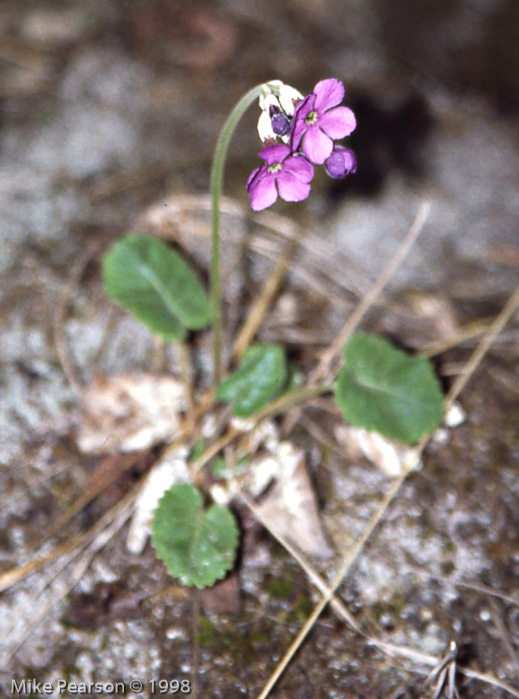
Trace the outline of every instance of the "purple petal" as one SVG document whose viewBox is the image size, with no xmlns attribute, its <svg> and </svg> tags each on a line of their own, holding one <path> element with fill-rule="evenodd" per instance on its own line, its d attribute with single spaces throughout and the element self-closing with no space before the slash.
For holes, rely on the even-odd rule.
<svg viewBox="0 0 519 699">
<path fill-rule="evenodd" d="M 312 179 L 314 175 L 314 168 L 303 156 L 293 156 L 286 160 L 283 165 L 283 172 L 288 173 L 296 177 L 301 181 L 308 184 Z"/>
<path fill-rule="evenodd" d="M 260 211 L 274 204 L 278 197 L 278 192 L 276 186 L 276 178 L 272 173 L 268 173 L 265 177 L 257 182 L 256 186 L 253 187 L 250 192 L 250 202 L 251 208 L 255 211 Z"/>
<path fill-rule="evenodd" d="M 262 166 L 257 168 L 252 172 L 247 181 L 246 187 L 246 191 L 249 192 L 256 186 L 257 181 L 261 179 L 267 171 L 267 166 Z"/>
<path fill-rule="evenodd" d="M 338 107 L 328 111 L 320 117 L 318 123 L 320 128 L 329 136 L 333 139 L 340 139 L 349 135 L 356 128 L 356 120 L 352 110 L 346 107 Z"/>
<path fill-rule="evenodd" d="M 293 126 L 292 133 L 290 139 L 290 147 L 292 152 L 298 149 L 302 137 L 305 132 L 307 127 L 303 118 L 302 120 L 296 121 Z"/>
<path fill-rule="evenodd" d="M 315 101 L 314 106 L 319 113 L 332 108 L 340 104 L 344 97 L 344 87 L 341 81 L 332 78 L 318 82 L 314 88 Z"/>
<path fill-rule="evenodd" d="M 296 109 L 294 116 L 294 120 L 296 121 L 300 119 L 304 120 L 311 110 L 312 111 L 314 108 L 315 96 L 312 94 L 306 96 Z"/>
<path fill-rule="evenodd" d="M 347 175 L 356 172 L 357 164 L 354 153 L 350 150 L 337 145 L 330 156 L 325 162 L 325 168 L 328 175 L 334 178 L 343 178 Z"/>
<path fill-rule="evenodd" d="M 280 163 L 292 152 L 288 146 L 281 144 L 278 145 L 270 146 L 264 149 L 258 153 L 258 156 L 265 161 L 267 165 L 271 165 L 275 163 Z"/>
<path fill-rule="evenodd" d="M 307 198 L 311 189 L 310 184 L 305 183 L 290 173 L 288 172 L 283 172 L 278 176 L 277 181 L 280 197 L 288 202 L 295 202 L 303 200 Z"/>
<path fill-rule="evenodd" d="M 323 164 L 330 155 L 333 149 L 333 142 L 321 129 L 316 126 L 308 127 L 303 139 L 303 143 L 302 147 L 305 155 L 313 164 Z"/>
<path fill-rule="evenodd" d="M 291 137 L 290 138 L 290 147 L 293 152 L 299 147 L 302 136 L 306 130 L 307 126 L 305 122 L 306 117 L 313 107 L 314 97 L 313 95 L 308 95 L 297 108 L 294 115 L 294 119 Z"/>
</svg>

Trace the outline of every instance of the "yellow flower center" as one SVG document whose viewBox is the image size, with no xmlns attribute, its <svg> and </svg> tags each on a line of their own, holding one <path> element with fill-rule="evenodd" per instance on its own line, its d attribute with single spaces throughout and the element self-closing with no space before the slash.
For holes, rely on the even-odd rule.
<svg viewBox="0 0 519 699">
<path fill-rule="evenodd" d="M 309 112 L 305 119 L 305 123 L 308 125 L 311 125 L 317 122 L 318 115 L 316 111 L 312 111 L 310 112 Z"/>
</svg>

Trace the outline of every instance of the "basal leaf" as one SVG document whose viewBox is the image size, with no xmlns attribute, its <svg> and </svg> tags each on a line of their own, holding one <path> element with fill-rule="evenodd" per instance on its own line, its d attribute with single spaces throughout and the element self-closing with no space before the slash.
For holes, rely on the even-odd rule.
<svg viewBox="0 0 519 699">
<path fill-rule="evenodd" d="M 377 432 L 389 438 L 405 444 L 414 444 L 424 435 L 431 434 L 438 426 L 442 416 L 443 397 L 439 382 L 428 359 L 409 356 L 386 340 L 367 333 L 356 333 L 345 346 L 343 353 L 343 365 L 338 375 L 335 390 L 335 400 L 347 421 L 358 427 Z"/>
<path fill-rule="evenodd" d="M 216 396 L 219 401 L 230 401 L 233 405 L 233 415 L 242 418 L 247 418 L 255 413 L 265 406 L 282 392 L 286 387 L 288 376 L 287 363 L 284 350 L 281 346 L 256 344 L 251 346 L 245 353 L 238 370 L 234 372 L 218 386 Z"/>
<path fill-rule="evenodd" d="M 183 483 L 172 486 L 161 499 L 154 515 L 152 542 L 158 558 L 164 562 L 170 575 L 177 578 L 185 585 L 201 588 L 213 585 L 217 580 L 222 579 L 233 566 L 239 538 L 238 529 L 234 515 L 228 508 L 216 505 L 210 506 L 207 510 L 203 510 L 203 497 L 193 485 Z"/>
<path fill-rule="evenodd" d="M 210 308 L 206 293 L 194 271 L 178 252 L 161 241 L 146 235 L 130 234 L 115 243 L 105 257 L 103 263 L 104 288 L 108 296 L 130 312 L 148 327 L 150 331 L 168 341 L 182 340 L 186 334 L 186 330 L 196 330 L 206 327 L 210 320 Z"/>
</svg>

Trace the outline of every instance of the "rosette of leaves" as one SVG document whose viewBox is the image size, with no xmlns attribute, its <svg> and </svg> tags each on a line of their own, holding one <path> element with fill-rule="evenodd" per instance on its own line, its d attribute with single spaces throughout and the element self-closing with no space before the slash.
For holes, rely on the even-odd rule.
<svg viewBox="0 0 519 699">
<path fill-rule="evenodd" d="M 200 589 L 213 585 L 218 580 L 222 579 L 234 564 L 239 537 L 238 527 L 234 516 L 228 508 L 214 504 L 204 510 L 202 494 L 192 485 L 184 483 L 174 485 L 163 495 L 155 512 L 152 528 L 152 544 L 156 551 L 157 557 L 165 563 L 168 573 L 188 586 L 195 586 Z"/>
<path fill-rule="evenodd" d="M 434 433 L 441 420 L 443 408 L 443 396 L 440 384 L 428 359 L 411 356 L 384 339 L 372 334 L 359 332 L 353 335 L 343 349 L 343 364 L 338 374 L 335 389 L 335 400 L 346 421 L 369 431 L 375 431 L 386 437 L 404 444 L 415 444 L 422 436 Z"/>
<path fill-rule="evenodd" d="M 232 406 L 232 411 L 235 416 L 241 418 L 248 418 L 267 405 L 287 389 L 291 376 L 288 366 L 284 349 L 278 345 L 270 345 L 254 344 L 247 349 L 243 356 L 238 369 L 232 373 L 218 386 L 216 394 L 217 400 L 230 402 Z"/>
<path fill-rule="evenodd" d="M 153 333 L 168 341 L 180 341 L 184 339 L 188 331 L 201 329 L 209 325 L 211 314 L 207 294 L 193 269 L 180 253 L 162 241 L 146 235 L 130 234 L 116 242 L 105 256 L 103 262 L 103 276 L 105 292 L 109 297 L 131 313 Z"/>
</svg>

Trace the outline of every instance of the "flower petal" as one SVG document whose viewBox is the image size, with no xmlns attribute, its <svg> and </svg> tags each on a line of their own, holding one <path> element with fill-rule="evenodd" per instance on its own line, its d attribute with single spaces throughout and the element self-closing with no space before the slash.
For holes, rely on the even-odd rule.
<svg viewBox="0 0 519 699">
<path fill-rule="evenodd" d="M 314 95 L 308 95 L 296 109 L 295 113 L 290 141 L 290 147 L 292 151 L 298 150 L 302 136 L 306 130 L 307 126 L 305 122 L 306 117 L 313 107 Z"/>
<path fill-rule="evenodd" d="M 318 125 L 331 139 L 340 139 L 349 135 L 356 128 L 356 119 L 351 109 L 341 106 L 329 110 L 319 117 Z"/>
<path fill-rule="evenodd" d="M 330 155 L 333 149 L 333 141 L 317 126 L 308 127 L 303 139 L 302 149 L 305 155 L 313 164 L 323 164 Z"/>
<path fill-rule="evenodd" d="M 304 120 L 299 120 L 294 122 L 290 139 L 290 148 L 292 152 L 296 151 L 299 147 L 301 139 L 307 128 Z"/>
<path fill-rule="evenodd" d="M 294 156 L 286 159 L 283 165 L 283 171 L 297 177 L 301 182 L 308 183 L 313 179 L 314 173 L 314 168 L 303 156 Z"/>
<path fill-rule="evenodd" d="M 279 102 L 284 112 L 289 116 L 293 116 L 296 107 L 303 99 L 303 95 L 293 87 L 283 84 L 279 90 Z"/>
<path fill-rule="evenodd" d="M 246 187 L 246 191 L 249 192 L 254 188 L 259 180 L 266 174 L 267 170 L 266 166 L 262 166 L 257 168 L 252 172 L 247 181 Z"/>
<path fill-rule="evenodd" d="M 321 113 L 338 105 L 342 102 L 345 92 L 343 82 L 333 78 L 318 82 L 314 88 L 315 101 L 314 106 L 317 111 Z"/>
<path fill-rule="evenodd" d="M 306 96 L 296 109 L 294 116 L 294 121 L 300 120 L 304 120 L 310 111 L 314 110 L 314 106 L 315 96 L 312 94 Z"/>
<path fill-rule="evenodd" d="M 274 204 L 278 197 L 278 192 L 276 186 L 276 178 L 272 173 L 268 173 L 265 177 L 257 182 L 257 183 L 250 191 L 250 202 L 251 208 L 255 211 L 260 211 Z"/>
<path fill-rule="evenodd" d="M 270 146 L 264 149 L 258 153 L 258 156 L 265 161 L 267 165 L 271 165 L 275 163 L 280 163 L 289 155 L 291 151 L 289 147 L 282 144 L 277 144 L 279 145 Z"/>
<path fill-rule="evenodd" d="M 295 202 L 303 200 L 307 198 L 311 189 L 310 184 L 305 183 L 290 173 L 288 172 L 282 172 L 277 179 L 277 183 L 280 197 L 288 202 Z"/>
<path fill-rule="evenodd" d="M 263 111 L 260 115 L 257 126 L 258 134 L 263 144 L 269 141 L 275 141 L 276 135 L 273 130 L 271 120 L 269 115 L 267 111 Z"/>
</svg>

